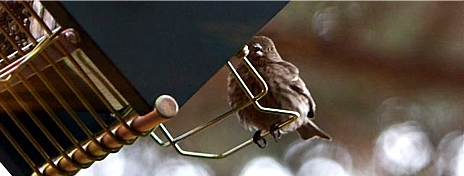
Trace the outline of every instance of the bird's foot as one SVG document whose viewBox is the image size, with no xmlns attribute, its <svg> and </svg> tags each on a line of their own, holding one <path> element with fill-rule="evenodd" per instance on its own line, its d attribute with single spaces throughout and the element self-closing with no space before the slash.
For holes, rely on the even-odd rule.
<svg viewBox="0 0 464 176">
<path fill-rule="evenodd" d="M 261 132 L 263 131 L 259 130 L 255 132 L 253 136 L 253 142 L 260 148 L 265 148 L 267 143 L 265 139 L 262 137 L 261 136 Z"/>
<path fill-rule="evenodd" d="M 273 137 L 276 143 L 278 141 L 276 140 L 281 138 L 281 133 L 279 128 L 279 124 L 278 123 L 273 125 L 270 128 L 270 132 Z"/>
</svg>

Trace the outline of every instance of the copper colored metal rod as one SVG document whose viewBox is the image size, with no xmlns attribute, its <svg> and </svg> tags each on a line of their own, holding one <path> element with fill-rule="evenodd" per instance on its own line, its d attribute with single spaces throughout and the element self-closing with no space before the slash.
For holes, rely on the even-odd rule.
<svg viewBox="0 0 464 176">
<path fill-rule="evenodd" d="M 162 95 L 156 99 L 154 110 L 145 115 L 141 116 L 134 112 L 132 112 L 128 115 L 133 117 L 127 123 L 132 129 L 143 133 L 144 132 L 150 131 L 157 127 L 160 124 L 165 122 L 177 114 L 178 108 L 177 102 L 170 96 L 166 95 Z M 134 135 L 130 132 L 131 129 L 128 129 L 124 126 L 126 125 L 118 124 L 111 128 L 113 133 L 121 138 L 125 140 L 132 140 L 139 137 Z M 99 139 L 100 143 L 104 145 L 109 148 L 117 148 L 123 145 L 119 143 L 106 132 L 98 135 L 97 139 Z M 82 144 L 88 152 L 96 156 L 108 154 L 104 151 L 93 141 L 88 141 Z M 59 157 L 56 161 L 58 167 L 62 170 L 71 173 L 82 168 L 77 168 L 70 162 L 62 157 Z M 94 162 L 83 153 L 79 150 L 73 150 L 70 155 L 76 161 L 80 163 L 85 164 Z M 58 171 L 55 168 L 51 167 L 46 163 L 42 168 L 43 170 L 43 175 L 60 175 Z M 33 172 L 33 176 L 40 175 Z"/>
</svg>

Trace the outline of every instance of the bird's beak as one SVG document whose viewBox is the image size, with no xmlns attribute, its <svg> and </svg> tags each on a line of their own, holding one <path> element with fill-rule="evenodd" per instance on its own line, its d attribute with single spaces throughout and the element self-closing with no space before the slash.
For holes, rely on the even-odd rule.
<svg viewBox="0 0 464 176">
<path fill-rule="evenodd" d="M 253 55 L 255 57 L 262 57 L 264 56 L 264 52 L 262 46 L 258 43 L 256 43 L 252 45 L 250 55 Z"/>
</svg>

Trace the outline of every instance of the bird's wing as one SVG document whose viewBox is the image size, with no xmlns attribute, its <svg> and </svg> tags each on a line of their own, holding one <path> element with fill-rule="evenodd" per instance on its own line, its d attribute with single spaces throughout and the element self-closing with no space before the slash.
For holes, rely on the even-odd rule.
<svg viewBox="0 0 464 176">
<path fill-rule="evenodd" d="M 315 103 L 312 97 L 303 80 L 299 77 L 297 77 L 294 81 L 293 79 L 290 85 L 290 88 L 304 96 L 308 99 L 308 101 L 310 108 L 307 116 L 310 118 L 314 118 L 316 107 Z"/>
<path fill-rule="evenodd" d="M 307 98 L 310 106 L 310 108 L 307 116 L 310 118 L 313 118 L 316 109 L 316 105 L 309 91 L 304 82 L 299 76 L 299 72 L 298 68 L 291 63 L 285 61 L 280 63 L 282 66 L 288 70 L 288 75 L 287 75 L 290 81 L 289 84 L 291 89 Z"/>
</svg>

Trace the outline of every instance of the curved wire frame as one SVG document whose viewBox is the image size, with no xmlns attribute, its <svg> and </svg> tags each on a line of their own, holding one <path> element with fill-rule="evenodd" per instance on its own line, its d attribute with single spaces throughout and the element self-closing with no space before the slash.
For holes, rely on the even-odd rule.
<svg viewBox="0 0 464 176">
<path fill-rule="evenodd" d="M 236 70 L 230 61 L 227 64 L 227 65 L 231 72 L 239 83 L 243 91 L 245 91 L 249 101 L 224 113 L 213 119 L 186 132 L 182 134 L 177 137 L 173 137 L 165 125 L 161 124 L 160 123 L 159 127 L 162 132 L 166 137 L 168 141 L 163 141 L 154 131 L 149 135 L 160 145 L 166 147 L 172 145 L 178 153 L 182 155 L 189 156 L 204 158 L 208 158 L 215 159 L 224 158 L 236 152 L 253 143 L 253 137 L 235 146 L 224 152 L 219 154 L 202 152 L 197 152 L 184 150 L 179 143 L 183 140 L 203 130 L 216 124 L 235 113 L 251 105 L 252 105 L 258 110 L 265 113 L 290 115 L 292 117 L 287 120 L 279 124 L 278 127 L 280 129 L 291 123 L 297 119 L 300 115 L 298 112 L 294 111 L 264 107 L 258 102 L 261 99 L 268 93 L 268 88 L 267 84 L 262 77 L 257 71 L 246 57 L 246 54 L 243 58 L 243 61 L 251 73 L 254 77 L 259 83 L 262 89 L 260 93 L 256 95 L 253 94 L 248 87 Z M 261 135 L 261 137 L 266 137 L 271 133 L 268 131 L 264 131 Z"/>
<path fill-rule="evenodd" d="M 7 103 L 0 101 L 0 110 L 4 111 L 7 115 L 37 151 L 40 156 L 44 159 L 43 163 L 37 163 L 31 159 L 32 153 L 27 153 L 19 141 L 8 130 L 1 122 L 0 131 L 33 171 L 32 175 L 75 175 L 80 169 L 90 167 L 95 161 L 104 160 L 109 153 L 116 153 L 125 145 L 130 145 L 140 136 L 148 135 L 146 122 L 143 127 L 134 124 L 140 124 L 140 118 L 143 122 L 149 117 L 153 123 L 166 119 L 159 115 L 153 118 L 153 114 L 145 116 L 139 116 L 132 108 L 118 91 L 106 78 L 80 48 L 70 51 L 64 46 L 64 42 L 71 42 L 66 35 L 75 35 L 76 41 L 81 40 L 74 29 L 58 27 L 52 30 L 47 28 L 47 34 L 37 39 L 33 38 L 33 42 L 22 48 L 15 46 L 16 52 L 10 55 L 18 54 L 23 56 L 15 60 L 9 60 L 9 56 L 1 53 L 0 63 L 6 65 L 0 69 L 0 87 L 11 95 L 14 100 L 30 118 L 50 143 L 58 152 L 59 156 L 52 156 L 44 150 L 44 145 L 32 135 L 28 125 L 24 125 L 20 116 L 15 115 L 15 113 Z M 27 81 L 26 75 L 31 74 L 33 73 L 53 97 L 87 137 L 85 140 L 78 141 L 76 137 L 42 95 L 40 95 L 32 83 Z M 103 130 L 94 134 L 84 120 L 79 117 L 77 109 L 70 105 L 64 97 L 70 97 L 58 90 L 50 80 L 52 78 L 62 80 L 69 88 L 72 93 L 95 121 Z M 101 102 L 105 107 L 118 122 L 110 125 L 103 120 L 79 87 L 69 78 L 71 73 L 79 77 L 90 90 L 87 91 L 98 98 L 92 100 Z M 44 122 L 31 107 L 14 89 L 15 79 L 23 85 L 41 108 L 50 116 L 52 123 L 48 118 Z M 72 143 L 72 147 L 66 148 L 59 143 L 57 138 L 42 124 L 46 122 L 55 124 Z M 55 71 L 55 78 L 43 73 L 42 68 L 31 61 L 35 60 L 47 63 L 48 68 Z M 57 52 L 60 57 L 50 56 L 47 49 L 52 53 Z M 4 30 L 0 26 L 0 35 L 7 36 Z M 74 53 L 79 53 L 83 56 L 74 56 Z M 62 67 L 59 63 L 68 64 Z M 67 40 L 59 42 L 60 38 Z M 138 118 L 139 122 L 132 123 Z M 71 68 L 66 71 L 62 68 Z M 122 109 L 116 108 L 122 105 Z M 27 67 L 29 71 L 24 72 Z"/>
<path fill-rule="evenodd" d="M 59 26 L 50 36 L 45 38 L 38 43 L 32 50 L 21 58 L 13 62 L 0 70 L 0 83 L 5 83 L 7 82 L 13 77 L 17 74 L 25 67 L 27 62 L 34 58 L 43 50 L 55 40 L 57 39 L 56 37 L 63 31 Z"/>
</svg>

